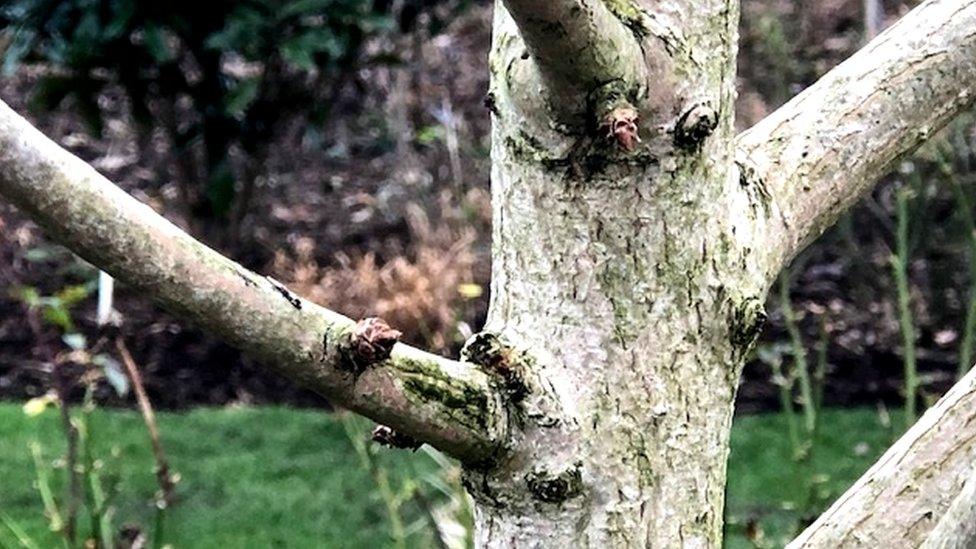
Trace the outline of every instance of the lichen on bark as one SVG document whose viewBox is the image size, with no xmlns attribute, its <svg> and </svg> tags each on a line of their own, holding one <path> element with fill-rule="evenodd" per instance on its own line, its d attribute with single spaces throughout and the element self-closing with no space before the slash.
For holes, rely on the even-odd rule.
<svg viewBox="0 0 976 549">
<path fill-rule="evenodd" d="M 644 22 L 645 15 L 634 0 L 602 0 L 610 11 L 616 17 L 628 27 L 635 34 L 638 39 L 644 39 L 650 32 Z"/>
</svg>

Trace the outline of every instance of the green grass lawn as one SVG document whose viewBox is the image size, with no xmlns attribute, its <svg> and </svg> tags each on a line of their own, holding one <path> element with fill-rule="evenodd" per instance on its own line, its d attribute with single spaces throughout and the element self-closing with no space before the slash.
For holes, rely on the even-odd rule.
<svg viewBox="0 0 976 549">
<path fill-rule="evenodd" d="M 797 533 L 794 529 L 813 520 L 878 459 L 900 434 L 883 425 L 876 410 L 857 409 L 853 410 L 825 410 L 820 419 L 821 429 L 809 459 L 802 464 L 791 460 L 792 449 L 788 439 L 788 424 L 784 414 L 772 414 L 737 418 L 733 425 L 728 475 L 727 508 L 726 513 L 727 531 L 726 546 L 732 548 L 755 547 L 744 535 L 748 521 L 755 520 L 762 537 L 760 547 L 781 547 Z"/>
<path fill-rule="evenodd" d="M 172 466 L 181 474 L 178 503 L 167 515 L 167 542 L 177 547 L 289 547 L 370 548 L 391 546 L 388 515 L 373 475 L 364 466 L 338 418 L 322 412 L 271 408 L 235 409 L 202 409 L 180 414 L 161 414 L 160 425 Z M 780 547 L 800 519 L 822 509 L 873 462 L 893 438 L 871 410 L 825 411 L 823 433 L 809 462 L 798 465 L 791 459 L 785 419 L 780 414 L 737 418 L 733 431 L 728 496 L 728 547 L 754 547 L 745 537 L 746 525 L 753 521 L 762 532 L 761 544 Z M 56 539 L 47 530 L 28 446 L 31 440 L 39 441 L 51 462 L 65 449 L 56 411 L 50 410 L 39 417 L 27 418 L 18 404 L 0 404 L 0 511 L 22 527 L 42 547 L 54 546 Z M 117 482 L 116 526 L 130 522 L 151 526 L 154 512 L 150 502 L 156 487 L 152 471 L 153 464 L 140 418 L 132 411 L 95 411 L 91 426 L 97 455 L 105 460 L 103 471 Z M 435 473 L 436 465 L 425 453 L 382 452 L 377 457 L 393 486 Z M 431 532 L 417 509 L 404 505 L 409 547 L 431 547 Z M 0 547 L 16 547 L 12 534 L 0 527 Z"/>
</svg>

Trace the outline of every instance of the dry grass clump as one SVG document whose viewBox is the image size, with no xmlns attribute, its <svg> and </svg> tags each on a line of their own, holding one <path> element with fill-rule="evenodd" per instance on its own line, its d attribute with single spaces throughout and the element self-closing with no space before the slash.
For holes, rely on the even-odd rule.
<svg viewBox="0 0 976 549">
<path fill-rule="evenodd" d="M 379 316 L 404 333 L 404 340 L 442 352 L 456 348 L 471 332 L 470 326 L 485 311 L 487 275 L 474 248 L 476 233 L 470 222 L 463 221 L 473 206 L 477 217 L 483 215 L 483 200 L 465 200 L 467 208 L 450 207 L 448 194 L 441 195 L 440 217 L 434 224 L 418 204 L 407 205 L 405 216 L 411 234 L 406 253 L 382 263 L 373 251 L 355 257 L 341 252 L 335 256 L 335 264 L 323 266 L 315 260 L 316 242 L 310 237 L 296 239 L 291 255 L 278 250 L 272 270 L 295 291 L 309 299 L 356 319 L 372 316 Z"/>
</svg>

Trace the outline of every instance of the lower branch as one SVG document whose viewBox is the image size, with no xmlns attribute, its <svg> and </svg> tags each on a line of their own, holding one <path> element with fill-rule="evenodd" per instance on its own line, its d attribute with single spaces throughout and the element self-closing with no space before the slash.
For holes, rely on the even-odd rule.
<svg viewBox="0 0 976 549">
<path fill-rule="evenodd" d="M 740 183 L 752 207 L 750 216 L 758 219 L 751 246 L 760 257 L 768 280 L 773 280 L 780 269 L 827 228 L 905 154 L 913 150 L 976 100 L 976 2 L 971 0 L 927 0 L 819 81 L 737 138 L 737 159 L 741 171 Z"/>
<path fill-rule="evenodd" d="M 788 549 L 842 547 L 919 547 L 935 528 L 950 528 L 953 519 L 946 518 L 972 509 L 972 487 L 962 487 L 976 472 L 976 368 L 958 383 L 897 442 L 843 495 L 822 515 L 796 539 L 788 545 Z"/>
<path fill-rule="evenodd" d="M 354 324 L 351 320 L 296 296 L 281 283 L 249 271 L 197 241 L 104 178 L 90 166 L 56 145 L 0 100 L 0 194 L 23 210 L 54 238 L 91 263 L 170 310 L 263 361 L 278 372 L 346 407 L 434 446 L 464 461 L 479 461 L 495 455 L 506 431 L 500 396 L 492 390 L 488 376 L 471 365 L 447 360 L 394 342 L 397 333 L 377 321 Z"/>
</svg>

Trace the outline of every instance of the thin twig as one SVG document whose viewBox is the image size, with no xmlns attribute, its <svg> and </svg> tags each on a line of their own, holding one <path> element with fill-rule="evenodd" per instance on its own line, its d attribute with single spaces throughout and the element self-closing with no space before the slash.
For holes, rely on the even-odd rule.
<svg viewBox="0 0 976 549">
<path fill-rule="evenodd" d="M 916 337 L 911 308 L 911 299 L 908 276 L 909 250 L 908 235 L 909 213 L 908 203 L 910 191 L 906 189 L 901 189 L 896 193 L 898 222 L 897 239 L 897 251 L 890 259 L 896 284 L 900 325 L 903 342 L 903 354 L 905 378 L 905 415 L 906 429 L 916 422 L 916 404 L 919 382 L 917 374 L 915 341 Z"/>
<path fill-rule="evenodd" d="M 132 385 L 140 411 L 149 434 L 156 463 L 156 477 L 161 490 L 163 505 L 168 506 L 172 502 L 175 483 L 165 454 L 153 409 L 146 393 L 142 379 L 137 366 L 122 338 L 118 337 L 116 341 L 116 347 L 121 357 L 128 376 Z"/>
<path fill-rule="evenodd" d="M 365 470 L 369 472 L 377 486 L 381 497 L 386 507 L 391 531 L 391 540 L 397 549 L 404 549 L 406 545 L 406 534 L 400 509 L 400 501 L 390 482 L 386 469 L 378 463 L 365 442 L 359 429 L 357 419 L 348 414 L 342 414 L 342 420 L 347 436 L 355 449 Z"/>
<path fill-rule="evenodd" d="M 69 480 L 66 497 L 64 526 L 63 535 L 70 545 L 76 545 L 76 526 L 81 497 L 81 476 L 78 465 L 78 445 L 79 433 L 72 420 L 68 399 L 70 391 L 70 385 L 67 378 L 68 374 L 64 371 L 65 363 L 58 360 L 55 365 L 55 381 L 63 432 L 67 442 L 66 468 Z"/>
<path fill-rule="evenodd" d="M 960 345 L 958 369 L 958 379 L 962 378 L 972 366 L 972 360 L 974 345 L 976 341 L 976 219 L 973 214 L 973 209 L 968 196 L 959 179 L 954 172 L 945 152 L 940 149 L 937 161 L 940 172 L 948 179 L 957 201 L 958 209 L 965 225 L 967 238 L 970 282 L 969 299 L 962 340 Z"/>
<path fill-rule="evenodd" d="M 809 365 L 806 351 L 798 324 L 798 320 L 790 299 L 789 286 L 790 288 L 789 272 L 785 270 L 780 279 L 780 299 L 786 328 L 790 337 L 793 353 L 795 373 L 799 382 L 800 391 L 807 435 L 810 436 L 815 430 L 817 422 L 817 412 L 810 377 Z"/>
<path fill-rule="evenodd" d="M 94 400 L 94 383 L 89 382 L 81 408 L 81 413 L 76 419 L 75 425 L 79 433 L 79 447 L 82 455 L 85 486 L 84 495 L 89 514 L 90 535 L 86 539 L 86 548 L 90 541 L 97 540 L 96 545 L 99 549 L 115 549 L 114 534 L 112 519 L 114 512 L 108 505 L 107 499 L 98 470 L 97 462 L 93 449 L 95 445 L 91 419 L 91 415 L 95 408 Z"/>
</svg>

